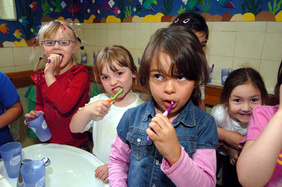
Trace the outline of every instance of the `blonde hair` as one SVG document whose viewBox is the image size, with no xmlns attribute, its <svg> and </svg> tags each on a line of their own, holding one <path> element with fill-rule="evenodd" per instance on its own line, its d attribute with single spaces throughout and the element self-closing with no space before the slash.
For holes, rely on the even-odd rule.
<svg viewBox="0 0 282 187">
<path fill-rule="evenodd" d="M 34 40 L 33 42 L 33 46 L 32 53 L 30 57 L 30 60 L 33 60 L 35 56 L 36 43 L 37 43 L 41 46 L 42 46 L 42 42 L 45 38 L 49 38 L 52 35 L 56 33 L 60 30 L 65 30 L 66 32 L 71 38 L 74 42 L 76 44 L 80 43 L 81 47 L 79 47 L 83 50 L 84 47 L 83 46 L 80 39 L 73 28 L 69 23 L 61 21 L 55 20 L 54 20 L 45 25 L 42 25 L 39 31 L 37 36 Z M 77 52 L 73 54 L 72 59 L 72 61 L 74 64 L 79 63 L 80 59 L 77 50 Z M 44 57 L 40 57 L 38 62 L 35 67 L 34 70 L 37 70 L 39 64 L 41 60 L 42 60 L 46 61 L 46 57 L 42 55 Z"/>
<path fill-rule="evenodd" d="M 94 73 L 96 81 L 100 80 L 100 78 L 103 69 L 107 64 L 111 70 L 115 72 L 117 70 L 113 64 L 114 62 L 123 67 L 125 67 L 129 68 L 134 75 L 138 76 L 137 68 L 134 62 L 133 58 L 131 54 L 127 49 L 122 46 L 118 45 L 111 45 L 113 46 L 106 47 L 100 51 L 100 52 L 97 57 L 96 63 L 94 67 Z"/>
</svg>

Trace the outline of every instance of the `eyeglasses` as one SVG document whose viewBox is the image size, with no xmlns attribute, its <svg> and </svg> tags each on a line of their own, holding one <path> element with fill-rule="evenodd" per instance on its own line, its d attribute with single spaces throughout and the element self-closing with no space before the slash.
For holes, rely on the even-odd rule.
<svg viewBox="0 0 282 187">
<path fill-rule="evenodd" d="M 53 46 L 57 43 L 55 42 L 58 42 L 60 46 L 69 46 L 70 44 L 70 42 L 75 42 L 72 40 L 63 39 L 61 40 L 43 40 L 42 43 L 46 46 Z"/>
</svg>

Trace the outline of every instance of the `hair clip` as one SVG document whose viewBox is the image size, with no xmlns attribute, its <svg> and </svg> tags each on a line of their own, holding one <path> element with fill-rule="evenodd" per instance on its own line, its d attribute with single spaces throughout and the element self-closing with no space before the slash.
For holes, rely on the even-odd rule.
<svg viewBox="0 0 282 187">
<path fill-rule="evenodd" d="M 44 58 L 40 57 L 39 57 L 39 62 Z"/>
<path fill-rule="evenodd" d="M 62 24 L 63 31 L 64 30 L 66 29 L 65 24 Z"/>
<path fill-rule="evenodd" d="M 32 43 L 34 45 L 36 43 L 37 39 L 35 37 Z"/>
<path fill-rule="evenodd" d="M 185 24 L 189 22 L 190 20 L 190 18 L 185 18 L 187 19 L 183 20 L 184 25 Z"/>
<path fill-rule="evenodd" d="M 179 21 L 179 18 L 178 18 L 173 22 L 176 23 Z"/>
</svg>

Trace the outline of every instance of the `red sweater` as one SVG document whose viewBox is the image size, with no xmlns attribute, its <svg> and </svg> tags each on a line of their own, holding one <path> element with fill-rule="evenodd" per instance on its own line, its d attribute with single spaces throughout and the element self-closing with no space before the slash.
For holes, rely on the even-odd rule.
<svg viewBox="0 0 282 187">
<path fill-rule="evenodd" d="M 90 77 L 88 71 L 84 66 L 80 65 L 74 65 L 71 69 L 64 73 L 60 75 L 55 76 L 57 80 L 52 84 L 48 87 L 46 83 L 43 70 L 31 76 L 36 85 L 36 104 L 35 111 L 43 111 L 46 122 L 52 134 L 52 138 L 48 141 L 51 143 L 65 144 L 74 146 L 78 147 L 79 146 L 88 140 L 87 133 L 71 133 L 69 126 L 72 117 L 77 111 L 79 107 L 83 107 L 88 100 L 89 87 L 90 83 Z"/>
</svg>

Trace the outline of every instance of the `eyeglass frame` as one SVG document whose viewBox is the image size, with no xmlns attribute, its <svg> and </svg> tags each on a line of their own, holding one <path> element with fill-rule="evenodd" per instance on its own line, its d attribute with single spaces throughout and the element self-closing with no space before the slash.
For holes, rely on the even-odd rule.
<svg viewBox="0 0 282 187">
<path fill-rule="evenodd" d="M 75 41 L 73 40 L 66 39 L 63 39 L 59 40 L 44 40 L 40 42 L 45 46 L 49 47 L 57 45 L 56 44 L 57 41 L 59 45 L 63 47 L 65 46 L 69 46 L 71 42 L 75 43 Z M 54 44 L 52 45 L 46 45 L 45 41 L 46 42 L 47 41 L 54 41 Z M 61 45 L 62 40 L 63 41 L 67 41 L 70 43 L 67 45 Z"/>
</svg>

